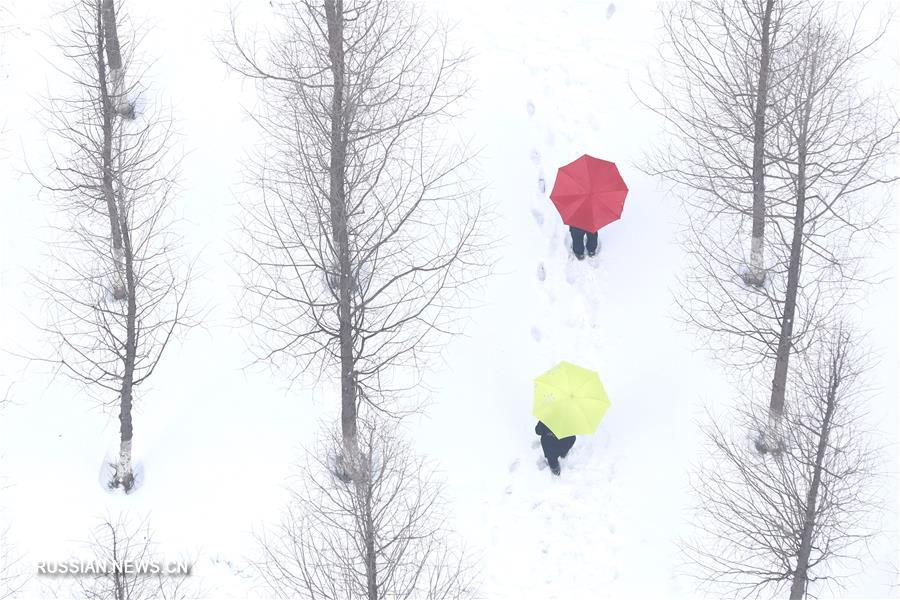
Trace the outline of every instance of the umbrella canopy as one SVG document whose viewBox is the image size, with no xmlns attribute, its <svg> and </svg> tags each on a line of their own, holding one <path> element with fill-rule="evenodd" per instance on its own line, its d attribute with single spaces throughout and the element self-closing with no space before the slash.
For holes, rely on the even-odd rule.
<svg viewBox="0 0 900 600">
<path fill-rule="evenodd" d="M 621 217 L 628 189 L 615 164 L 611 162 L 584 155 L 559 169 L 550 197 L 561 216 L 564 223 L 593 233 Z"/>
<path fill-rule="evenodd" d="M 535 379 L 535 386 L 533 406 L 533 415 L 548 426 L 558 438 L 594 433 L 609 406 L 610 402 L 597 373 L 564 361 Z"/>
</svg>

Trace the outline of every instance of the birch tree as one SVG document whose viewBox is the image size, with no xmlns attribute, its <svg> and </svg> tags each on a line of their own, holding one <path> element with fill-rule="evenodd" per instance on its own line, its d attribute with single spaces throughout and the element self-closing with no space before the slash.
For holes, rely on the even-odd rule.
<svg viewBox="0 0 900 600">
<path fill-rule="evenodd" d="M 72 76 L 67 92 L 49 100 L 45 109 L 52 164 L 48 176 L 36 175 L 50 204 L 59 211 L 58 240 L 51 243 L 55 273 L 39 283 L 51 302 L 50 322 L 44 329 L 51 335 L 57 354 L 42 359 L 54 362 L 105 405 L 117 410 L 120 425 L 119 456 L 110 485 L 129 491 L 134 484 L 132 464 L 133 408 L 136 390 L 152 375 L 174 335 L 190 321 L 184 304 L 190 269 L 178 256 L 178 240 L 170 205 L 176 179 L 177 157 L 172 155 L 173 122 L 165 110 L 151 107 L 133 120 L 114 119 L 104 71 L 102 9 L 100 0 L 80 0 L 62 13 L 68 31 L 59 40 L 68 65 L 62 71 Z M 122 247 L 109 244 L 110 221 Z"/>
<path fill-rule="evenodd" d="M 347 458 L 355 455 L 357 410 L 365 403 L 395 417 L 409 410 L 397 400 L 418 386 L 418 374 L 437 340 L 433 335 L 451 332 L 468 284 L 481 276 L 483 241 L 479 231 L 482 210 L 478 197 L 463 179 L 468 158 L 464 147 L 447 141 L 455 111 L 470 86 L 463 70 L 465 56 L 450 51 L 446 30 L 409 3 L 382 0 L 278 2 L 273 10 L 279 29 L 264 41 L 240 35 L 233 16 L 229 42 L 220 46 L 223 59 L 235 72 L 258 83 L 262 108 L 252 114 L 266 145 L 253 159 L 253 179 L 262 199 L 246 206 L 247 248 L 239 250 L 249 268 L 245 273 L 247 317 L 258 337 L 260 358 L 284 367 L 292 378 L 323 373 L 340 382 L 342 428 Z"/>
</svg>

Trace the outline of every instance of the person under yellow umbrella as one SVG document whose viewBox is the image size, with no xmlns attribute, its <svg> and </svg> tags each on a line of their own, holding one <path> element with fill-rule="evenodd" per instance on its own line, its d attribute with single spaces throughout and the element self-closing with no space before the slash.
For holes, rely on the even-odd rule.
<svg viewBox="0 0 900 600">
<path fill-rule="evenodd" d="M 533 415 L 539 419 L 534 432 L 541 437 L 542 450 L 553 474 L 560 475 L 559 457 L 565 457 L 574 444 L 576 435 L 590 434 L 595 431 L 610 405 L 608 397 L 597 373 L 588 369 L 563 361 L 535 379 Z"/>
</svg>

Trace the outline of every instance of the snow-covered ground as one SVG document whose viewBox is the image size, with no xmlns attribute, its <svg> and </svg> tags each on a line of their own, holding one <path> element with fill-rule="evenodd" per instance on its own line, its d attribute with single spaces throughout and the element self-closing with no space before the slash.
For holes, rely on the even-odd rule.
<svg viewBox="0 0 900 600">
<path fill-rule="evenodd" d="M 657 181 L 639 172 L 641 154 L 658 136 L 654 119 L 638 106 L 629 88 L 653 61 L 658 21 L 654 2 L 457 0 L 439 9 L 459 24 L 455 35 L 475 51 L 471 67 L 477 88 L 460 130 L 479 149 L 479 168 L 496 213 L 497 264 L 462 336 L 452 341 L 425 382 L 432 391 L 427 415 L 406 423 L 420 450 L 441 466 L 455 525 L 481 570 L 483 597 L 493 599 L 692 598 L 693 586 L 679 577 L 679 537 L 689 532 L 687 476 L 702 461 L 695 422 L 705 405 L 724 406 L 733 398 L 717 366 L 673 320 L 671 289 L 683 257 L 673 238 L 679 216 L 677 203 Z M 127 497 L 104 490 L 99 475 L 107 453 L 115 448 L 117 420 L 93 408 L 83 392 L 62 376 L 50 379 L 45 366 L 0 354 L 0 390 L 14 401 L 2 414 L 0 518 L 11 523 L 8 538 L 28 572 L 36 561 L 70 558 L 98 519 L 124 511 L 138 519 L 149 515 L 162 555 L 173 558 L 185 553 L 200 557 L 193 574 L 210 598 L 267 597 L 247 576 L 247 559 L 254 554 L 253 531 L 279 517 L 293 463 L 338 397 L 333 387 L 292 388 L 275 372 L 242 368 L 249 359 L 234 317 L 238 282 L 227 262 L 228 241 L 234 240 L 243 153 L 257 139 L 240 107 L 254 102 L 252 87 L 226 75 L 209 43 L 225 28 L 224 3 L 130 0 L 132 18 L 152 24 L 142 53 L 157 60 L 150 71 L 155 91 L 171 102 L 186 147 L 180 201 L 190 251 L 200 253 L 200 278 L 191 295 L 208 305 L 207 322 L 171 349 L 149 386 L 140 392 L 134 452 L 141 471 L 140 489 Z M 0 62 L 1 185 L 0 349 L 33 350 L 43 342 L 28 318 L 40 323 L 45 313 L 27 286 L 29 268 L 40 268 L 48 207 L 35 201 L 36 185 L 21 171 L 40 168 L 47 156 L 33 101 L 59 78 L 41 59 L 53 53 L 41 33 L 52 11 L 43 3 L 15 0 L 10 6 L 19 30 L 5 41 Z M 579 438 L 558 479 L 540 467 L 530 408 L 532 379 L 563 359 L 598 370 L 613 403 L 596 435 Z M 547 197 L 557 168 L 584 153 L 616 161 L 630 189 L 623 218 L 600 232 L 601 252 L 593 261 L 575 262 L 567 249 L 568 235 Z M 887 442 L 897 438 L 897 289 L 893 280 L 870 293 L 866 313 L 881 360 L 874 375 L 881 390 L 872 407 L 872 420 Z M 847 580 L 846 598 L 896 598 L 898 494 L 892 480 L 883 536 L 871 547 L 874 558 L 864 575 Z M 22 597 L 41 598 L 52 582 L 33 577 Z M 892 240 L 875 260 L 896 272 L 896 245 Z M 245 15 L 265 14 L 267 1 L 244 0 Z M 885 470 L 897 473 L 896 445 Z"/>
</svg>

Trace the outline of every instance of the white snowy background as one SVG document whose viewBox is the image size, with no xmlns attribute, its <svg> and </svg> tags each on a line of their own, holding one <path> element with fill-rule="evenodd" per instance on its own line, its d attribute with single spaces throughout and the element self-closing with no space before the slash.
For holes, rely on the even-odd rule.
<svg viewBox="0 0 900 600">
<path fill-rule="evenodd" d="M 425 416 L 406 422 L 418 450 L 439 465 L 455 525 L 481 572 L 482 596 L 489 599 L 692 598 L 695 588 L 680 575 L 679 538 L 690 533 L 688 474 L 703 461 L 696 422 L 705 406 L 726 407 L 735 397 L 717 365 L 673 319 L 672 288 L 683 258 L 674 238 L 680 205 L 663 184 L 639 171 L 642 152 L 658 140 L 658 122 L 637 104 L 629 84 L 639 85 L 653 64 L 659 37 L 658 6 L 653 2 L 461 0 L 429 4 L 458 25 L 453 37 L 475 53 L 470 67 L 477 86 L 458 131 L 476 147 L 485 198 L 496 210 L 497 264 L 464 328 L 426 377 L 430 404 Z M 190 295 L 209 310 L 206 322 L 170 348 L 153 380 L 138 391 L 134 449 L 141 487 L 128 497 L 106 491 L 99 473 L 117 444 L 117 418 L 94 407 L 77 385 L 15 355 L 46 344 L 32 322 L 43 323 L 47 313 L 29 286 L 29 271 L 42 272 L 50 206 L 37 200 L 37 185 L 25 172 L 46 168 L 47 150 L 36 101 L 64 80 L 49 64 L 61 62 L 45 35 L 60 4 L 31 0 L 3 0 L 12 16 L 0 59 L 0 395 L 8 392 L 11 404 L 0 416 L 0 521 L 10 526 L 6 544 L 22 555 L 21 568 L 30 573 L 36 561 L 75 558 L 98 519 L 124 511 L 137 520 L 149 517 L 161 557 L 199 556 L 192 578 L 210 598 L 266 598 L 246 567 L 256 551 L 252 533 L 280 517 L 294 464 L 338 402 L 333 386 L 292 387 L 276 372 L 243 368 L 250 360 L 235 315 L 239 281 L 229 265 L 229 243 L 236 243 L 243 162 L 247 148 L 259 141 L 243 110 L 256 102 L 253 87 L 228 74 L 215 56 L 212 42 L 225 31 L 227 4 L 213 0 L 128 0 L 132 21 L 149 26 L 141 54 L 154 61 L 148 73 L 151 99 L 171 104 L 185 152 L 177 204 L 189 255 L 198 255 L 199 278 Z M 897 470 L 897 287 L 893 280 L 872 290 L 862 308 L 879 361 L 873 377 L 879 389 L 869 408 L 876 433 L 888 446 L 884 533 L 871 546 L 864 574 L 847 580 L 841 598 L 897 598 Z M 558 480 L 540 468 L 530 408 L 532 379 L 563 359 L 598 370 L 613 403 L 596 435 L 579 438 Z M 567 233 L 548 198 L 557 168 L 584 153 L 615 161 L 630 188 L 623 219 L 602 230 L 599 257 L 582 263 L 571 261 Z M 870 72 L 883 85 L 897 91 L 898 37 L 894 26 Z M 268 1 L 243 0 L 238 12 L 246 25 L 267 19 Z M 872 261 L 896 274 L 897 243 L 890 238 Z M 23 598 L 52 597 L 53 581 L 32 577 Z M 876 22 L 892 4 L 875 2 L 868 13 Z"/>
</svg>

